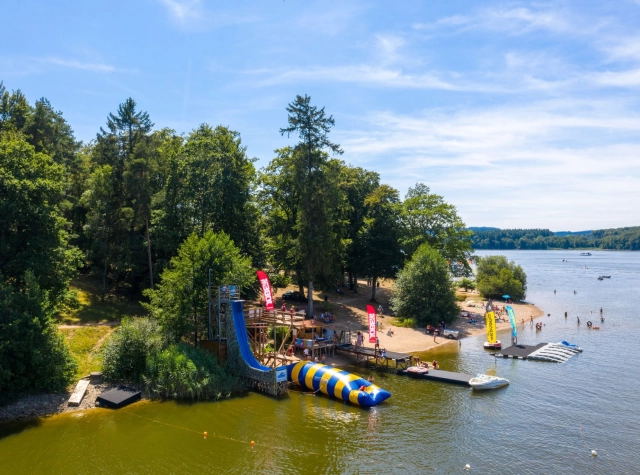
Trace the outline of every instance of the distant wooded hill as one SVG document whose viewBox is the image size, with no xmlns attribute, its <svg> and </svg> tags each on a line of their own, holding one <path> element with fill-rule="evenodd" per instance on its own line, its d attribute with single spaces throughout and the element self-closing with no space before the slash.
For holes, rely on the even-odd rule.
<svg viewBox="0 0 640 475">
<path fill-rule="evenodd" d="M 483 227 L 475 227 L 469 228 L 473 233 L 473 249 L 597 249 L 620 250 L 640 250 L 640 226 L 620 228 L 573 232 L 560 232 L 554 233 L 547 229 L 503 229 Z"/>
</svg>

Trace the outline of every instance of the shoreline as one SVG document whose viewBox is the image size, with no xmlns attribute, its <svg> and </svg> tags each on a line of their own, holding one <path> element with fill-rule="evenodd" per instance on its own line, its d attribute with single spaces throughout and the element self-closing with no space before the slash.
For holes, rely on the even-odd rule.
<svg viewBox="0 0 640 475">
<path fill-rule="evenodd" d="M 380 341 L 380 347 L 394 352 L 411 354 L 420 353 L 454 344 L 459 345 L 461 340 L 482 334 L 486 331 L 483 315 L 476 324 L 471 324 L 467 318 L 459 317 L 446 328 L 460 331 L 458 339 L 450 339 L 440 336 L 435 338 L 427 334 L 424 329 L 400 327 L 393 325 L 396 319 L 386 311 L 387 315 L 379 315 L 378 320 L 382 327 L 378 334 Z M 101 393 L 119 385 L 90 384 L 80 405 L 76 407 L 67 406 L 67 402 L 76 384 L 61 393 L 28 395 L 0 408 L 0 425 L 52 416 L 59 414 L 99 409 L 95 404 L 96 399 Z M 330 295 L 331 304 L 335 308 L 331 311 L 336 315 L 336 323 L 331 326 L 336 331 L 350 331 L 353 340 L 358 330 L 365 332 L 368 330 L 366 304 L 370 302 L 369 288 L 365 282 L 360 282 L 361 292 L 356 294 L 348 291 L 340 295 Z M 511 304 L 515 312 L 518 325 L 525 319 L 525 324 L 544 315 L 544 311 L 535 305 L 527 303 Z M 392 285 L 391 281 L 382 281 L 377 291 L 377 302 L 388 308 Z M 350 366 L 354 363 L 350 358 L 343 356 L 335 356 L 328 359 L 326 364 L 336 367 Z M 458 302 L 461 311 L 484 313 L 483 308 L 467 307 L 466 302 Z M 317 314 L 321 311 L 325 293 L 314 292 L 314 302 L 318 304 Z M 508 320 L 496 323 L 497 331 L 509 330 L 510 324 Z M 479 298 L 478 294 L 468 292 L 467 297 Z M 279 295 L 289 289 L 280 289 Z M 505 305 L 498 301 L 500 308 Z M 367 343 L 363 346 L 374 346 Z M 142 401 L 149 401 L 143 397 Z"/>
</svg>

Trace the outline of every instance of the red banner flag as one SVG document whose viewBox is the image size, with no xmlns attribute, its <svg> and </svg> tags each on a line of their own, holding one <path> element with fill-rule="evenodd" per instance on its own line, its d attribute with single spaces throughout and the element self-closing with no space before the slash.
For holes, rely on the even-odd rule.
<svg viewBox="0 0 640 475">
<path fill-rule="evenodd" d="M 272 290 L 268 276 L 263 271 L 259 270 L 257 272 L 257 276 L 259 280 L 262 290 L 265 302 L 265 306 L 267 310 L 274 310 L 275 306 L 274 305 Z"/>
<path fill-rule="evenodd" d="M 369 343 L 376 344 L 376 329 L 377 331 L 376 322 L 376 312 L 375 308 L 371 305 L 367 305 L 366 308 L 367 308 L 369 328 Z"/>
</svg>

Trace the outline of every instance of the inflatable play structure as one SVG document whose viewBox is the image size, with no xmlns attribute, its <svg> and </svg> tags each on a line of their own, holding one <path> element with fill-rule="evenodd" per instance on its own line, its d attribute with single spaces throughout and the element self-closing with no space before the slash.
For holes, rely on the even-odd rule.
<svg viewBox="0 0 640 475">
<path fill-rule="evenodd" d="M 287 365 L 287 379 L 308 389 L 321 392 L 350 403 L 366 407 L 374 406 L 383 402 L 391 396 L 389 392 L 358 376 L 330 366 L 319 363 L 304 362 Z"/>
</svg>

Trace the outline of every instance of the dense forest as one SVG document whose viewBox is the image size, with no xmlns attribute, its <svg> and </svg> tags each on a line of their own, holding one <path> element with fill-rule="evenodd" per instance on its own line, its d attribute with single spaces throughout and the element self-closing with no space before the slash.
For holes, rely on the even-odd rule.
<svg viewBox="0 0 640 475">
<path fill-rule="evenodd" d="M 546 229 L 509 229 L 487 228 L 468 228 L 474 233 L 472 238 L 474 249 L 504 250 L 509 249 L 600 249 L 613 250 L 640 250 L 640 226 L 598 230 L 586 232 L 570 233 L 566 232 L 554 233 Z"/>
<path fill-rule="evenodd" d="M 312 289 L 335 291 L 347 275 L 352 284 L 358 276 L 372 279 L 371 300 L 376 300 L 376 279 L 395 277 L 419 248 L 433 248 L 450 268 L 465 273 L 472 250 L 471 237 L 455 208 L 421 182 L 410 188 L 403 201 L 395 188 L 381 182 L 378 172 L 351 166 L 339 158 L 344 151 L 328 137 L 335 120 L 301 95 L 283 109 L 283 128 L 273 130 L 284 142 L 264 168 L 258 171 L 238 132 L 222 125 L 201 124 L 185 135 L 166 128 L 155 128 L 151 117 L 130 97 L 106 115 L 105 123 L 88 144 L 78 141 L 62 113 L 43 98 L 31 104 L 20 90 L 9 92 L 0 81 L 0 334 L 0 393 L 62 388 L 74 371 L 74 364 L 54 326 L 56 314 L 74 305 L 75 294 L 69 290 L 69 281 L 80 273 L 100 282 L 102 298 L 115 294 L 142 301 L 173 342 L 180 344 L 192 337 L 196 344 L 206 309 L 206 276 L 212 269 L 216 282 L 230 278 L 250 294 L 258 288 L 252 269 L 264 268 L 278 287 L 292 282 L 308 295 L 308 312 L 313 313 Z"/>
</svg>

